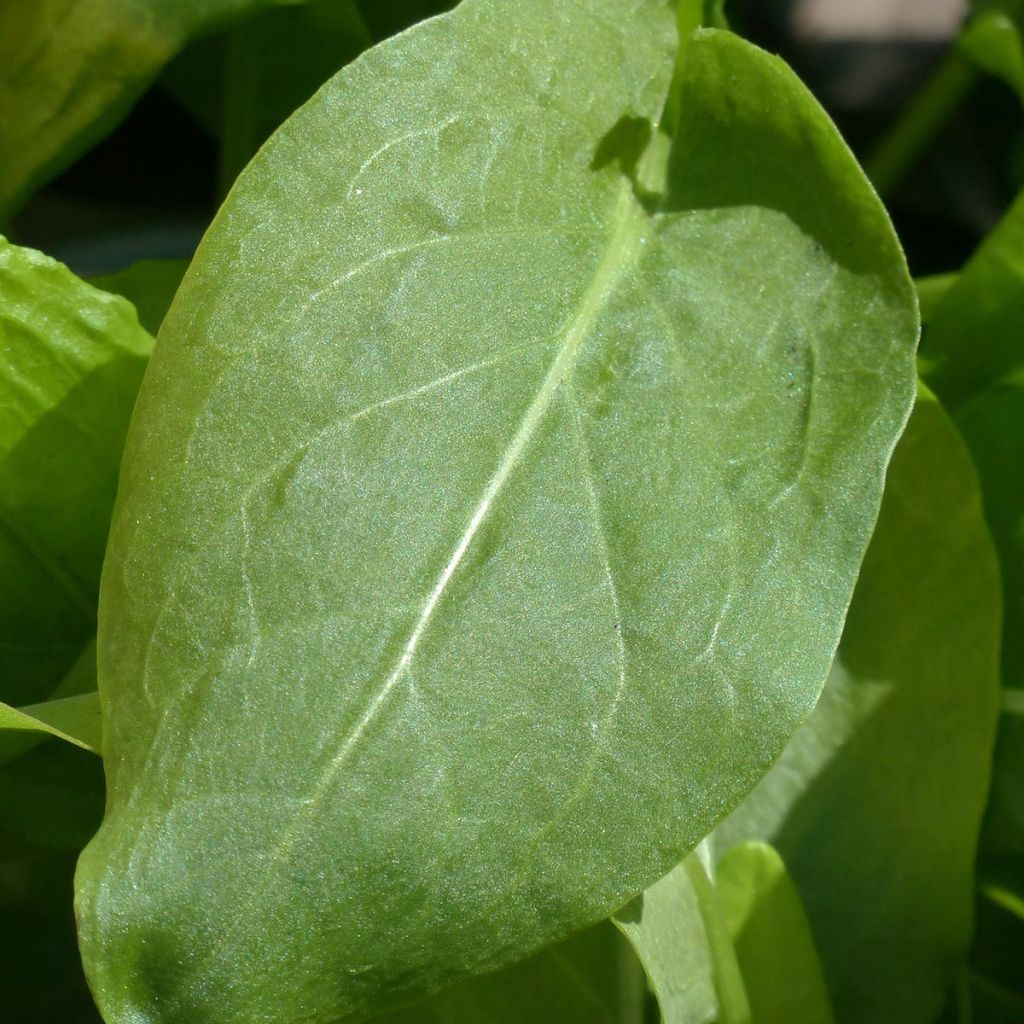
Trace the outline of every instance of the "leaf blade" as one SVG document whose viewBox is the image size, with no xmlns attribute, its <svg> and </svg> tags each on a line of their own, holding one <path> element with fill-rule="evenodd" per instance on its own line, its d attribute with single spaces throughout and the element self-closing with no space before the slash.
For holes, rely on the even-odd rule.
<svg viewBox="0 0 1024 1024">
<path fill-rule="evenodd" d="M 783 127 L 825 195 L 834 183 L 855 197 L 833 216 L 847 228 L 841 265 L 821 222 L 794 223 L 803 188 L 782 181 L 769 205 L 683 201 L 654 212 L 633 187 L 637 143 L 649 140 L 671 76 L 672 20 L 660 2 L 523 5 L 520 12 L 474 0 L 365 54 L 300 111 L 248 167 L 196 257 L 166 322 L 138 404 L 112 541 L 99 672 L 110 766 L 110 815 L 78 871 L 84 957 L 108 1017 L 154 1012 L 174 1021 L 204 991 L 226 1018 L 357 1015 L 522 956 L 602 917 L 669 868 L 753 782 L 818 692 L 875 511 L 885 462 L 909 407 L 915 318 L 909 282 L 885 215 L 822 113 L 781 66 L 722 33 L 694 37 L 687 87 L 696 106 L 722 108 L 726 66 L 745 66 L 741 141 L 760 124 L 765 81 L 792 121 Z M 693 748 L 661 736 L 662 765 L 637 791 L 631 764 L 647 754 L 666 679 L 692 719 L 707 722 Z M 811 411 L 808 312 L 792 280 L 814 283 L 824 385 Z M 749 305 L 742 234 L 772 252 L 756 315 L 733 315 Z M 807 553 L 777 547 L 803 529 L 837 569 L 811 600 Z M 283 933 L 330 937 L 342 897 L 356 950 L 278 943 Z M 170 875 L 127 893 L 102 878 L 155 855 Z M 480 104 L 481 74 L 506 50 L 509 25 L 520 60 Z M 762 632 L 794 640 L 754 652 L 743 641 L 755 607 Z M 241 252 L 273 254 L 273 266 L 240 287 Z M 852 479 L 855 492 L 834 517 L 814 497 Z M 815 441 L 843 423 L 857 440 L 830 453 Z M 757 318 L 771 314 L 798 338 L 764 337 Z M 176 899 L 197 883 L 233 907 Z M 316 221 L 301 232 L 281 184 Z M 698 780 L 691 791 L 666 794 L 665 777 Z M 883 368 L 884 389 L 846 360 Z M 119 930 L 115 952 L 106 931 L 113 916 L 138 926 Z M 740 420 L 727 398 L 752 393 Z M 752 515 L 771 524 L 764 533 L 739 526 Z M 195 772 L 219 785 L 187 791 Z M 570 35 L 581 43 L 569 56 L 555 41 Z M 347 968 L 316 969 L 319 955 Z M 706 267 L 723 268 L 709 289 Z"/>
</svg>

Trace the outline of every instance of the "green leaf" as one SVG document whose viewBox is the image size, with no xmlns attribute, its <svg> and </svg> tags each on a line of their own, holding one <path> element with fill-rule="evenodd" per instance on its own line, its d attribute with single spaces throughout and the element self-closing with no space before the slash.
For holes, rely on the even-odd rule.
<svg viewBox="0 0 1024 1024">
<path fill-rule="evenodd" d="M 195 40 L 166 66 L 157 84 L 176 99 L 221 145 L 221 181 L 224 192 L 266 138 L 329 77 L 373 42 L 353 0 L 308 0 L 299 4 L 270 8 L 220 33 Z"/>
<path fill-rule="evenodd" d="M 892 460 L 880 518 L 859 578 L 835 664 L 818 705 L 778 763 L 716 835 L 726 846 L 746 838 L 763 838 L 777 847 L 799 890 L 818 944 L 837 1019 L 843 1022 L 931 1022 L 938 1013 L 955 966 L 970 944 L 973 870 L 978 828 L 985 800 L 998 699 L 999 580 L 991 542 L 983 519 L 975 473 L 966 449 L 938 403 L 924 393 Z"/>
<path fill-rule="evenodd" d="M 0 217 L 6 216 L 31 190 L 52 177 L 117 124 L 167 60 L 192 37 L 275 0 L 80 0 L 70 5 L 62 0 L 36 0 L 0 4 Z"/>
<path fill-rule="evenodd" d="M 0 702 L 0 730 L 16 730 L 48 733 L 97 754 L 100 748 L 101 729 L 100 710 L 98 694 L 94 693 L 54 700 L 18 709 Z"/>
<path fill-rule="evenodd" d="M 1000 555 L 1005 609 L 1002 660 L 1004 692 L 1011 700 L 1024 694 L 1024 638 L 1020 625 L 1024 620 L 1024 416 L 1024 372 L 1017 372 L 980 392 L 961 406 L 956 419 L 978 467 L 987 517 Z M 998 858 L 1017 858 L 1019 883 L 1024 888 L 1024 716 L 1005 712 L 1001 718 L 993 770 L 992 789 L 985 831 L 986 855 Z M 1015 301 L 1024 302 L 1024 278 Z M 1020 249 L 1021 264 L 1024 269 L 1024 248 Z M 977 326 L 984 331 L 986 322 Z M 984 337 L 972 332 L 974 338 Z"/>
<path fill-rule="evenodd" d="M 978 469 L 986 514 L 1000 558 L 1006 626 L 1003 633 L 1002 676 L 1008 705 L 1024 691 L 1024 555 L 1024 303 L 1024 196 L 1022 192 L 934 309 L 922 343 L 929 383 L 952 409 Z M 1024 887 L 1024 717 L 1004 713 L 1000 724 L 984 843 L 986 857 L 1016 859 L 1019 883 Z"/>
<path fill-rule="evenodd" d="M 80 656 L 50 694 L 51 701 L 62 701 L 66 699 L 96 693 L 96 646 L 94 638 L 83 649 Z M 46 733 L 34 730 L 9 729 L 0 731 L 0 766 L 35 746 L 46 738 Z M 93 734 L 101 733 L 101 720 L 94 717 L 92 725 Z M 95 711 L 99 714 L 100 710 L 98 706 Z"/>
<path fill-rule="evenodd" d="M 605 922 L 505 970 L 468 980 L 436 995 L 425 1003 L 373 1018 L 379 1024 L 522 1024 L 529 1021 L 551 1020 L 563 1024 L 630 1024 L 624 1003 L 628 993 L 630 971 L 640 968 L 629 948 L 609 922 Z"/>
<path fill-rule="evenodd" d="M 979 12 L 957 39 L 957 48 L 965 56 L 984 71 L 1001 79 L 1024 101 L 1024 47 L 1018 26 L 1008 14 L 998 9 Z"/>
<path fill-rule="evenodd" d="M 14 706 L 46 700 L 94 636 L 98 586 L 127 424 L 152 342 L 126 301 L 88 286 L 56 261 L 0 239 L 0 352 L 0 566 L 0 699 Z"/>
<path fill-rule="evenodd" d="M 4 764 L 0 770 L 0 842 L 9 841 L 14 837 L 42 847 L 79 851 L 95 832 L 103 814 L 104 802 L 104 771 L 101 759 L 68 743 L 43 743 Z M 70 897 L 70 889 L 63 896 Z"/>
<path fill-rule="evenodd" d="M 738 844 L 725 854 L 715 872 L 716 893 L 724 914 L 751 1007 L 752 1019 L 759 1024 L 789 1024 L 831 1024 L 833 1017 L 818 955 L 800 897 L 778 853 L 771 846 L 757 841 Z"/>
<path fill-rule="evenodd" d="M 141 325 L 155 337 L 188 265 L 188 261 L 181 259 L 157 259 L 140 261 L 120 271 L 93 277 L 90 282 L 95 287 L 126 298 L 134 305 Z"/>
<path fill-rule="evenodd" d="M 696 852 L 615 915 L 613 920 L 631 943 L 644 968 L 657 999 L 663 1024 L 748 1024 L 751 1018 L 744 986 L 724 918 L 715 893 Z"/>
<path fill-rule="evenodd" d="M 664 103 L 673 64 L 674 25 L 664 0 L 470 0 L 390 40 L 351 63 L 276 133 L 240 178 L 196 254 L 166 321 L 135 412 L 104 579 L 99 664 L 109 794 L 107 819 L 77 873 L 83 958 L 107 1021 L 346 1021 L 517 960 L 604 917 L 669 870 L 753 784 L 813 704 L 828 668 L 879 501 L 885 466 L 912 399 L 917 307 L 887 215 L 826 117 L 785 65 L 724 32 L 699 33 L 688 49 L 682 122 L 662 203 L 632 180 L 657 181 L 641 150 Z"/>
<path fill-rule="evenodd" d="M 957 272 L 932 275 L 915 279 L 914 283 L 917 293 L 922 324 L 926 327 L 932 318 L 934 311 L 946 294 L 959 278 Z M 923 366 L 921 372 L 923 376 L 927 371 Z"/>
<path fill-rule="evenodd" d="M 1024 368 L 1024 344 L 1021 340 L 1021 326 L 1024 322 L 1024 195 L 1023 191 L 1005 215 L 932 310 L 920 345 L 924 379 L 954 414 L 964 402 L 1016 369 Z"/>
</svg>

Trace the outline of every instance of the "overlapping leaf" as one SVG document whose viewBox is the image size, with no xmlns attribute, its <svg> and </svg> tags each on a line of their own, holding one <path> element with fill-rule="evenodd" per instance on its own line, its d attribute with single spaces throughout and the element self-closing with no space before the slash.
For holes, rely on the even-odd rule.
<svg viewBox="0 0 1024 1024">
<path fill-rule="evenodd" d="M 347 1020 L 523 956 L 605 916 L 670 868 L 758 778 L 818 696 L 877 507 L 884 468 L 911 399 L 916 324 L 912 292 L 887 218 L 829 122 L 783 64 L 724 33 L 697 34 L 685 62 L 680 125 L 666 172 L 652 143 L 673 65 L 674 21 L 663 0 L 467 3 L 366 53 L 292 118 L 245 171 L 198 252 L 164 327 L 133 421 L 105 580 L 99 663 L 109 784 L 108 819 L 79 866 L 78 897 L 86 969 L 108 1022 Z"/>
<path fill-rule="evenodd" d="M 4 356 L 0 374 L 0 611 L 0 699 L 14 706 L 43 701 L 71 668 L 94 635 L 99 579 L 127 423 L 152 342 L 128 302 L 86 285 L 63 266 L 39 253 L 0 241 L 0 343 Z"/>
<path fill-rule="evenodd" d="M 1022 193 L 930 313 L 922 344 L 922 366 L 925 377 L 950 407 L 978 466 L 986 513 L 1000 557 L 1005 611 L 1002 669 L 1006 705 L 1019 704 L 1024 687 L 1024 419 L 1024 241 L 1024 197 Z M 1008 712 L 1002 717 L 986 831 L 986 852 L 990 857 L 1015 860 L 1019 889 L 1024 892 L 1024 716 Z"/>
<path fill-rule="evenodd" d="M 835 664 L 819 704 L 774 768 L 716 834 L 726 846 L 740 838 L 765 837 L 780 850 L 802 896 L 820 950 L 837 1019 L 844 1022 L 934 1021 L 970 943 L 976 837 L 985 802 L 998 704 L 999 577 L 971 460 L 951 423 L 935 400 L 924 394 L 893 457 L 879 522 L 862 569 Z"/>
</svg>

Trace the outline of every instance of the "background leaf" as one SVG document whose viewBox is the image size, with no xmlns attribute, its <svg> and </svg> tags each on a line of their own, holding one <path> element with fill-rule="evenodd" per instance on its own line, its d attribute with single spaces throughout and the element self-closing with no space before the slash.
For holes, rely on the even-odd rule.
<svg viewBox="0 0 1024 1024">
<path fill-rule="evenodd" d="M 381 1024 L 520 1024 L 525 1021 L 550 1020 L 565 1024 L 640 1024 L 635 1010 L 642 1012 L 644 991 L 639 965 L 620 934 L 606 921 L 523 962 L 493 974 L 473 978 L 435 995 L 427 1002 L 373 1019 Z M 634 984 L 634 978 L 640 978 L 640 988 Z"/>
<path fill-rule="evenodd" d="M 745 842 L 731 848 L 720 861 L 715 872 L 715 892 L 728 928 L 751 1009 L 751 1019 L 759 1024 L 831 1024 L 833 1018 L 820 962 L 800 897 L 777 851 L 763 842 Z"/>
<path fill-rule="evenodd" d="M 17 706 L 44 700 L 75 663 L 94 635 L 98 585 L 127 423 L 153 340 L 139 325 L 132 307 L 125 301 L 88 286 L 61 265 L 36 252 L 0 240 L 0 297 L 4 311 L 0 335 L 5 360 L 0 368 L 0 590 L 0 699 Z"/>
<path fill-rule="evenodd" d="M 721 906 L 697 852 L 693 853 L 681 864 L 614 915 L 613 921 L 630 941 L 645 970 L 665 1024 L 749 1024 L 751 1017 L 746 992 Z"/>
<path fill-rule="evenodd" d="M 95 753 L 99 751 L 101 732 L 100 707 L 96 693 L 58 699 L 18 709 L 0 702 L 0 730 L 33 731 L 52 735 Z"/>
<path fill-rule="evenodd" d="M 140 323 L 151 335 L 155 337 L 188 265 L 188 260 L 170 259 L 140 261 L 122 270 L 112 273 L 93 277 L 90 282 L 96 288 L 127 298 L 135 307 Z"/>
<path fill-rule="evenodd" d="M 1020 701 L 1024 690 L 1024 439 L 1024 244 L 1024 196 L 1022 192 L 930 314 L 922 342 L 926 379 L 949 405 L 978 468 L 986 514 L 1000 558 L 1005 616 L 1002 651 L 1004 706 Z M 984 856 L 1015 876 L 1017 890 L 1024 894 L 1024 719 L 1018 714 L 1002 715 L 984 836 Z"/>
<path fill-rule="evenodd" d="M 349 1020 L 519 959 L 605 916 L 666 871 L 753 785 L 818 696 L 878 504 L 884 468 L 911 401 L 916 320 L 912 291 L 887 217 L 825 116 L 782 63 L 724 33 L 699 34 L 689 47 L 682 123 L 663 205 L 634 184 L 672 73 L 673 21 L 662 0 L 502 3 L 468 0 L 450 14 L 415 27 L 351 63 L 275 135 L 244 173 L 199 249 L 166 321 L 136 409 L 111 542 L 99 653 L 109 816 L 79 865 L 78 899 L 86 970 L 108 1021 Z"/>
<path fill-rule="evenodd" d="M 766 838 L 780 851 L 802 897 L 821 956 L 837 1020 L 875 1024 L 934 1020 L 970 942 L 973 869 L 979 823 L 986 795 L 998 697 L 999 579 L 991 543 L 982 515 L 975 472 L 960 438 L 937 402 L 923 394 L 892 460 L 880 518 L 859 578 L 835 664 L 818 705 L 770 773 L 715 834 L 723 848 L 746 838 Z"/>
<path fill-rule="evenodd" d="M 275 0 L 80 0 L 70 5 L 58 0 L 0 4 L 0 217 L 7 215 L 29 191 L 54 175 L 117 124 L 164 64 L 191 37 Z"/>
</svg>

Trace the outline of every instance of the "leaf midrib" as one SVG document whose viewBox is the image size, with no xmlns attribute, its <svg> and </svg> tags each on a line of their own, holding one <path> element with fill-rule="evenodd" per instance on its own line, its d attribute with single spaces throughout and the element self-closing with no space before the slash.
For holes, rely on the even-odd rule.
<svg viewBox="0 0 1024 1024">
<path fill-rule="evenodd" d="M 357 724 L 343 741 L 322 776 L 324 789 L 359 741 L 394 687 L 408 671 L 421 639 L 429 626 L 434 614 L 450 583 L 500 492 L 523 456 L 549 408 L 558 388 L 571 374 L 585 339 L 622 271 L 632 261 L 639 238 L 639 208 L 629 190 L 624 189 L 614 212 L 608 248 L 563 337 L 564 341 L 489 481 L 462 535 L 424 604 L 397 663 Z"/>
</svg>

